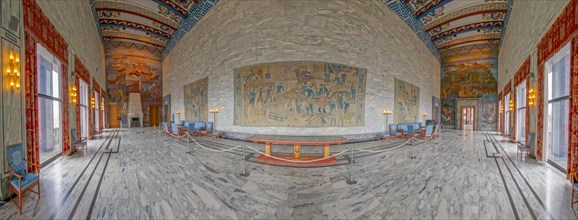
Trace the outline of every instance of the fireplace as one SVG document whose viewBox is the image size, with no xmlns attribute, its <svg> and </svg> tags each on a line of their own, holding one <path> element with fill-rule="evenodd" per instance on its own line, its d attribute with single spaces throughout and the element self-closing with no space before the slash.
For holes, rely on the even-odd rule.
<svg viewBox="0 0 578 220">
<path fill-rule="evenodd" d="M 142 109 L 141 94 L 139 93 L 130 93 L 129 96 L 128 114 L 127 114 L 129 121 L 128 126 L 131 127 L 143 127 L 143 114 Z"/>
</svg>

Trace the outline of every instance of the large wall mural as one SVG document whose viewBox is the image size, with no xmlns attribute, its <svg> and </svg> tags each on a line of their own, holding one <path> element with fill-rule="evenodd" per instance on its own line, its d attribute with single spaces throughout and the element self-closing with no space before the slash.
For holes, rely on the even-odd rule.
<svg viewBox="0 0 578 220">
<path fill-rule="evenodd" d="M 396 123 L 419 122 L 419 109 L 420 89 L 419 87 L 404 81 L 400 80 L 396 78 L 394 84 L 394 109 L 394 118 Z"/>
<path fill-rule="evenodd" d="M 161 59 L 160 53 L 152 53 L 145 49 L 134 47 L 126 47 L 122 45 L 114 46 L 109 44 L 105 47 L 106 55 L 106 87 L 110 104 L 119 104 L 121 108 L 121 115 L 126 117 L 128 105 L 128 93 L 141 93 L 142 108 L 144 115 L 143 121 L 146 125 L 150 122 L 150 106 L 155 105 L 160 105 L 162 100 Z"/>
<path fill-rule="evenodd" d="M 496 129 L 497 119 L 497 109 L 496 105 L 497 101 L 497 51 L 487 51 L 442 58 L 442 64 L 441 97 L 442 101 L 442 124 L 452 127 L 459 127 L 456 123 L 456 98 L 480 98 L 480 115 L 478 117 L 480 130 L 492 130 Z"/>
<path fill-rule="evenodd" d="M 289 62 L 258 64 L 234 69 L 235 94 L 235 113 L 234 124 L 245 126 L 307 127 L 330 127 L 365 126 L 365 101 L 366 69 L 359 68 L 346 65 L 321 62 L 301 61 L 303 62 Z"/>
<path fill-rule="evenodd" d="M 194 121 L 208 121 L 208 77 L 206 77 L 184 86 L 184 96 L 185 116 L 185 120 Z"/>
</svg>

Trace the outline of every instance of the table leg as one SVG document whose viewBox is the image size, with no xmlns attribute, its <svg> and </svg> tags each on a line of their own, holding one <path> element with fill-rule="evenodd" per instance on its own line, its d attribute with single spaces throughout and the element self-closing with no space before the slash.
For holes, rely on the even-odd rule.
<svg viewBox="0 0 578 220">
<path fill-rule="evenodd" d="M 271 143 L 265 143 L 265 155 L 267 156 L 271 156 Z"/>
<path fill-rule="evenodd" d="M 329 144 L 328 146 L 327 144 L 323 146 L 323 157 L 325 158 L 329 157 Z"/>
<path fill-rule="evenodd" d="M 298 144 L 294 145 L 294 159 L 300 159 L 300 145 L 296 145 Z"/>
</svg>

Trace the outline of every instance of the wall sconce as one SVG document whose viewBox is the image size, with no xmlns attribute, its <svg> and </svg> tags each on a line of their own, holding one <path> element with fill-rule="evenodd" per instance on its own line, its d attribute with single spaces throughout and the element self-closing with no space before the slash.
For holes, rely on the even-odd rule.
<svg viewBox="0 0 578 220">
<path fill-rule="evenodd" d="M 70 96 L 71 102 L 76 104 L 77 102 L 77 89 L 75 85 L 72 85 L 71 88 L 70 92 Z"/>
<path fill-rule="evenodd" d="M 93 97 L 91 97 L 91 102 L 90 100 L 91 108 L 93 108 L 94 110 L 95 106 L 95 98 Z"/>
<path fill-rule="evenodd" d="M 528 91 L 528 105 L 530 106 L 534 106 L 535 104 L 535 100 L 536 96 L 535 95 L 534 88 L 530 88 Z"/>
<path fill-rule="evenodd" d="M 212 108 L 214 109 L 210 109 L 209 112 L 214 114 L 219 113 L 219 109 L 217 108 Z"/>
<path fill-rule="evenodd" d="M 502 105 L 500 105 L 500 113 L 503 113 L 504 111 L 504 106 Z"/>
<path fill-rule="evenodd" d="M 514 104 L 513 100 L 510 100 L 509 103 L 509 107 L 510 111 L 513 111 L 514 109 Z"/>
<path fill-rule="evenodd" d="M 15 54 L 13 50 L 10 50 L 9 55 L 9 61 L 7 65 L 8 66 L 6 70 L 7 78 L 9 82 L 10 88 L 13 91 L 17 91 L 20 87 L 20 71 L 19 73 L 20 62 L 19 55 Z"/>
<path fill-rule="evenodd" d="M 383 113 L 382 114 L 387 116 L 392 115 L 393 112 L 391 110 L 387 109 L 383 110 Z"/>
</svg>

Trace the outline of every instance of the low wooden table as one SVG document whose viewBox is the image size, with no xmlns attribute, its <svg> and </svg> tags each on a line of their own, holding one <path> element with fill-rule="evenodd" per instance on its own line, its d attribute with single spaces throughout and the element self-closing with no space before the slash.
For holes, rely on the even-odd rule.
<svg viewBox="0 0 578 220">
<path fill-rule="evenodd" d="M 294 159 L 300 159 L 300 148 L 302 145 L 317 146 L 323 146 L 323 158 L 329 157 L 329 145 L 342 144 L 349 142 L 349 140 L 344 137 L 340 136 L 295 136 L 273 135 L 254 135 L 246 139 L 256 143 L 265 143 L 265 156 L 271 156 L 271 149 L 273 144 L 279 144 L 294 145 Z"/>
</svg>

